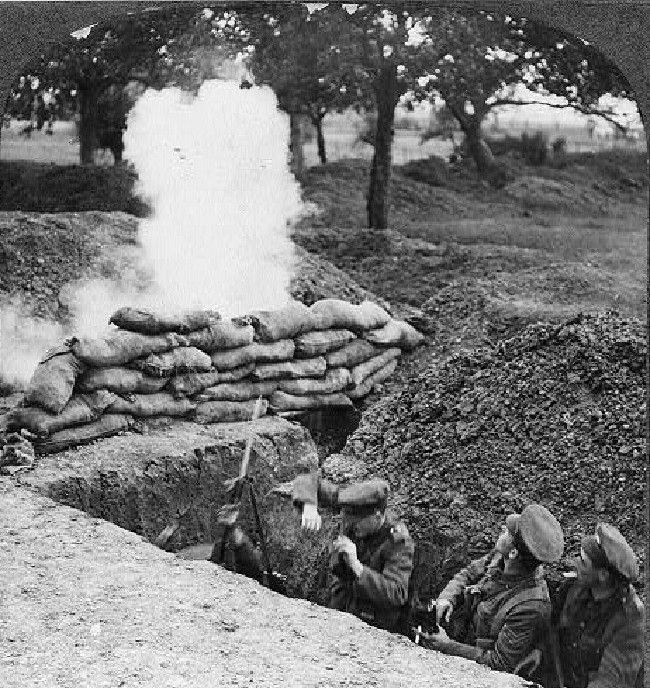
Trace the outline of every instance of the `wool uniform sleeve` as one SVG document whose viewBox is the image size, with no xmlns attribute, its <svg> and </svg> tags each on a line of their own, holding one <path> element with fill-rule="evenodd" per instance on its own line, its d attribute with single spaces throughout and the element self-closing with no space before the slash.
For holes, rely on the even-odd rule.
<svg viewBox="0 0 650 688">
<path fill-rule="evenodd" d="M 590 676 L 588 688 L 633 688 L 639 674 L 643 662 L 644 642 L 644 619 L 642 605 L 633 610 L 627 616 L 621 613 L 621 621 L 613 635 L 611 640 L 604 649 L 598 670 L 595 675 Z"/>
<path fill-rule="evenodd" d="M 409 579 L 413 569 L 414 544 L 408 533 L 397 535 L 389 556 L 381 572 L 376 571 L 364 565 L 362 572 L 357 583 L 367 597 L 380 605 L 402 606 L 407 602 Z"/>
<path fill-rule="evenodd" d="M 294 507 L 301 508 L 305 504 L 314 504 L 318 506 L 322 504 L 336 508 L 338 504 L 338 498 L 339 486 L 326 480 L 321 479 L 318 472 L 306 474 L 302 474 L 296 477 L 293 482 L 292 499 Z"/>
<path fill-rule="evenodd" d="M 527 603 L 518 605 L 506 618 L 497 638 L 493 650 L 482 650 L 477 661 L 493 669 L 511 673 L 519 663 L 534 648 L 540 627 L 545 618 L 550 614 L 550 603 L 536 600 Z"/>
<path fill-rule="evenodd" d="M 458 602 L 462 597 L 467 586 L 475 584 L 482 578 L 493 555 L 493 551 L 480 558 L 473 561 L 454 576 L 440 593 L 439 598 L 447 600 L 451 602 L 457 608 Z"/>
</svg>

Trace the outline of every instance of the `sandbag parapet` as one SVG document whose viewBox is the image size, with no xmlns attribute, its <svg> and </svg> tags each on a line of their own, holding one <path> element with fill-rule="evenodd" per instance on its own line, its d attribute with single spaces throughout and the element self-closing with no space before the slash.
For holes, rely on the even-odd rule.
<svg viewBox="0 0 650 688">
<path fill-rule="evenodd" d="M 112 329 L 96 338 L 73 338 L 63 346 L 48 352 L 35 371 L 22 404 L 10 415 L 12 429 L 33 432 L 37 439 L 36 453 L 54 452 L 129 429 L 137 420 L 155 417 L 181 417 L 201 423 L 238 422 L 249 420 L 257 398 L 262 398 L 262 413 L 297 414 L 321 408 L 352 406 L 393 374 L 402 351 L 420 345 L 424 338 L 410 323 L 395 319 L 379 305 L 366 301 L 357 305 L 335 299 L 325 299 L 308 306 L 296 301 L 275 311 L 257 311 L 241 317 L 223 320 L 217 311 L 196 311 L 178 316 L 155 315 L 138 309 L 122 308 L 111 316 Z"/>
</svg>

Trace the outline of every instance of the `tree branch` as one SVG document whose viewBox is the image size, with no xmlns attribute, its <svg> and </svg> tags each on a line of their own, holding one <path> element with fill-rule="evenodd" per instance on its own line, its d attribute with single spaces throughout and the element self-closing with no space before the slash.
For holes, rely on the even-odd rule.
<svg viewBox="0 0 650 688">
<path fill-rule="evenodd" d="M 588 107 L 570 103 L 562 104 L 552 103 L 537 101 L 521 101 L 504 98 L 495 101 L 486 105 L 486 113 L 493 108 L 508 105 L 515 105 L 519 106 L 530 105 L 541 105 L 552 108 L 559 109 L 572 109 L 586 115 L 591 115 L 600 117 L 611 123 L 620 131 L 627 134 L 629 130 L 629 127 L 617 121 L 612 115 L 611 111 L 606 111 L 588 108 Z"/>
</svg>

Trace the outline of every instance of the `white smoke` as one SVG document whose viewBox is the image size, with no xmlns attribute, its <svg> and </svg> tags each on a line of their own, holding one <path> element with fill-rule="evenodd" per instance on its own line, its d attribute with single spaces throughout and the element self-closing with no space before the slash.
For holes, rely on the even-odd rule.
<svg viewBox="0 0 650 688">
<path fill-rule="evenodd" d="M 288 169 L 289 118 L 278 110 L 276 97 L 268 87 L 240 89 L 238 81 L 206 81 L 195 98 L 175 89 L 144 92 L 129 115 L 125 137 L 125 157 L 136 166 L 141 192 L 153 205 L 153 215 L 139 224 L 139 250 L 129 249 L 108 258 L 108 263 L 120 264 L 121 278 L 86 280 L 65 285 L 58 299 L 69 308 L 74 324 L 65 330 L 57 323 L 31 318 L 23 304 L 9 304 L 0 311 L 0 381 L 25 385 L 46 349 L 61 343 L 68 336 L 96 336 L 106 329 L 111 314 L 124 305 L 167 313 L 180 312 L 196 308 L 216 309 L 226 317 L 282 306 L 290 300 L 288 289 L 295 257 L 288 227 L 308 209 L 301 201 L 299 185 Z"/>
<path fill-rule="evenodd" d="M 277 308 L 290 300 L 288 290 L 295 253 L 289 234 L 289 225 L 304 212 L 299 186 L 288 168 L 289 118 L 278 110 L 274 93 L 266 87 L 240 90 L 238 82 L 217 80 L 204 83 L 195 99 L 176 89 L 144 92 L 130 113 L 125 138 L 125 157 L 135 164 L 143 192 L 153 202 L 154 214 L 140 224 L 140 241 L 153 273 L 155 288 L 149 296 L 148 307 L 173 312 L 190 308 L 215 308 L 226 316 L 241 315 L 258 308 Z"/>
<path fill-rule="evenodd" d="M 0 305 L 0 382 L 18 388 L 22 387 L 30 378 L 46 350 L 63 341 L 67 335 L 61 325 L 53 321 L 30 316 L 28 307 L 16 297 L 7 303 Z"/>
</svg>

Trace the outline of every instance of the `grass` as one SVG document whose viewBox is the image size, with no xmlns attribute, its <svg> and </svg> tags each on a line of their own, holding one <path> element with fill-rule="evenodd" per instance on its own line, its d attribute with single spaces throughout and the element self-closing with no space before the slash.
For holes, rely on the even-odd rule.
<svg viewBox="0 0 650 688">
<path fill-rule="evenodd" d="M 400 236 L 426 243 L 422 245 L 390 240 L 366 229 L 365 198 L 368 184 L 368 167 L 365 161 L 341 161 L 309 170 L 304 180 L 305 196 L 322 210 L 317 217 L 305 220 L 296 231 L 296 238 L 305 248 L 324 255 L 366 287 L 386 298 L 420 306 L 428 297 L 458 277 L 511 285 L 525 303 L 538 297 L 546 313 L 556 301 L 558 314 L 574 303 L 574 308 L 617 308 L 641 318 L 646 318 L 646 283 L 648 190 L 645 154 L 610 152 L 594 154 L 570 154 L 543 166 L 529 167 L 515 157 L 507 161 L 516 180 L 502 191 L 483 184 L 469 163 L 451 167 L 438 157 L 394 167 L 391 184 L 390 225 Z M 545 270 L 554 276 L 552 280 L 542 280 Z M 552 181 L 547 186 L 539 179 Z"/>
</svg>

